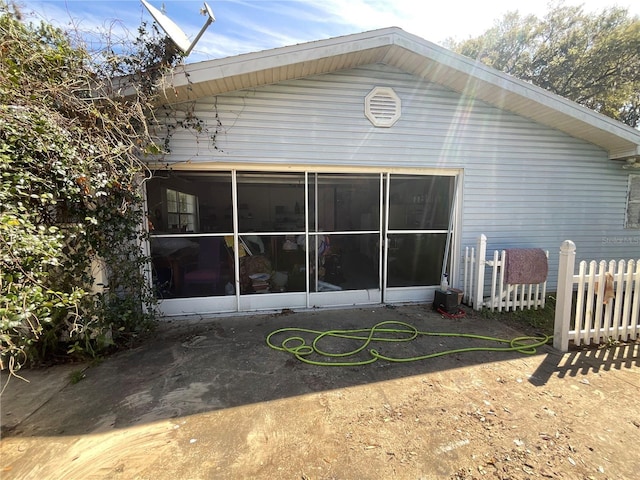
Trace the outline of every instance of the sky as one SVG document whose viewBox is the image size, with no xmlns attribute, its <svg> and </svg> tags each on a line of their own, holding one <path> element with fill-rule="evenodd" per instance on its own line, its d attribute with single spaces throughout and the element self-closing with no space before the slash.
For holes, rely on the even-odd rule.
<svg viewBox="0 0 640 480">
<path fill-rule="evenodd" d="M 206 0 L 216 18 L 196 45 L 193 51 L 185 61 L 189 63 L 247 53 L 388 27 L 397 27 L 435 43 L 442 44 L 449 38 L 459 41 L 479 35 L 491 27 L 509 11 L 518 11 L 521 15 L 532 14 L 543 17 L 550 5 L 544 0 L 387 0 Z M 116 41 L 132 41 L 141 22 L 152 22 L 151 17 L 139 0 L 13 0 L 20 6 L 25 19 L 43 20 L 65 29 L 81 31 L 90 48 L 95 46 L 104 33 L 109 32 Z M 192 41 L 207 20 L 201 13 L 204 2 L 188 0 L 148 0 L 155 8 L 162 9 Z M 586 12 L 600 12 L 606 8 L 616 6 L 627 8 L 632 15 L 640 15 L 640 0 L 565 0 L 565 5 L 582 5 Z"/>
</svg>

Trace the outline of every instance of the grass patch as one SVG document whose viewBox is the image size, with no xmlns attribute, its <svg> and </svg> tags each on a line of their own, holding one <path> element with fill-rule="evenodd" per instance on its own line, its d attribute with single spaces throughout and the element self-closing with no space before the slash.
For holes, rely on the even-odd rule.
<svg viewBox="0 0 640 480">
<path fill-rule="evenodd" d="M 556 304 L 555 297 L 547 295 L 544 308 L 497 312 L 497 310 L 493 311 L 485 307 L 479 314 L 483 318 L 500 321 L 505 323 L 512 327 L 530 334 L 542 334 L 552 336 L 554 332 L 555 306 Z"/>
<path fill-rule="evenodd" d="M 83 370 L 75 370 L 71 372 L 69 376 L 69 380 L 72 385 L 75 384 L 79 383 L 81 380 L 85 378 L 85 375 Z"/>
</svg>

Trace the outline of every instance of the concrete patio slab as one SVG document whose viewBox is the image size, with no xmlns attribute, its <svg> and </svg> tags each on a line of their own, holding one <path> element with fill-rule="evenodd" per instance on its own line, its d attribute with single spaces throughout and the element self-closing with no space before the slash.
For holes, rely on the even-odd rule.
<svg viewBox="0 0 640 480">
<path fill-rule="evenodd" d="M 424 304 L 393 308 L 375 307 L 167 321 L 139 347 L 112 356 L 85 371 L 85 379 L 71 385 L 68 374 L 78 365 L 21 372 L 32 382 L 26 385 L 13 378 L 1 398 L 3 430 L 0 470 L 3 479 L 90 478 L 164 479 L 257 478 L 281 479 L 480 478 L 491 473 L 497 478 L 634 478 L 640 464 L 632 446 L 640 443 L 640 412 L 636 403 L 640 392 L 639 345 L 632 344 L 610 349 L 577 350 L 563 355 L 546 345 L 530 356 L 517 352 L 463 352 L 410 363 L 392 363 L 382 360 L 364 366 L 330 367 L 303 364 L 285 352 L 270 349 L 264 340 L 271 331 L 288 326 L 318 329 L 359 328 L 390 320 L 407 322 L 426 332 L 474 333 L 505 338 L 523 335 L 506 324 L 471 313 L 460 319 L 445 318 Z M 431 336 L 405 343 L 373 347 L 392 356 L 414 356 L 478 345 L 467 338 Z M 331 340 L 328 348 L 348 348 Z"/>
</svg>

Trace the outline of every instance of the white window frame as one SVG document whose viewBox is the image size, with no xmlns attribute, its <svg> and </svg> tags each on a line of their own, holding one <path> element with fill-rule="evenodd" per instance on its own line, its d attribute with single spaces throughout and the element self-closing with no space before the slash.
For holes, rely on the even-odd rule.
<svg viewBox="0 0 640 480">
<path fill-rule="evenodd" d="M 198 213 L 198 197 L 194 195 L 168 188 L 165 191 L 167 213 L 166 214 L 167 222 L 169 225 L 171 216 L 177 219 L 177 228 L 188 232 L 197 233 L 197 229 L 199 222 Z M 170 195 L 170 191 L 175 197 L 175 201 L 169 199 Z"/>
</svg>

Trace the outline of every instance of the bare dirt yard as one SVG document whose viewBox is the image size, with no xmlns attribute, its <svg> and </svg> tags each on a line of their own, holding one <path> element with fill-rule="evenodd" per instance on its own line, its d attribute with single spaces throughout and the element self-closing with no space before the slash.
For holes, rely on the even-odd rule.
<svg viewBox="0 0 640 480">
<path fill-rule="evenodd" d="M 457 353 L 414 362 L 396 363 L 380 360 L 368 365 L 343 367 L 307 365 L 266 345 L 265 337 L 275 329 L 293 326 L 317 329 L 371 326 L 381 321 L 396 320 L 414 325 L 419 331 L 471 333 L 507 338 L 522 335 L 517 323 L 485 318 L 469 311 L 463 319 L 444 318 L 424 304 L 389 308 L 380 307 L 192 320 L 173 320 L 133 350 L 118 353 L 93 366 L 67 365 L 23 372 L 30 384 L 12 379 L 1 398 L 3 436 L 0 448 L 0 477 L 4 479 L 490 479 L 636 479 L 640 470 L 640 378 L 638 342 L 602 348 L 575 349 L 564 355 L 545 345 L 532 356 L 517 352 L 478 351 Z M 375 349 L 390 356 L 409 357 L 482 345 L 469 338 L 426 336 L 407 343 L 376 345 Z M 326 348 L 341 350 L 344 340 L 329 340 Z M 366 348 L 358 358 L 368 358 Z"/>
</svg>

